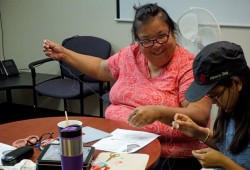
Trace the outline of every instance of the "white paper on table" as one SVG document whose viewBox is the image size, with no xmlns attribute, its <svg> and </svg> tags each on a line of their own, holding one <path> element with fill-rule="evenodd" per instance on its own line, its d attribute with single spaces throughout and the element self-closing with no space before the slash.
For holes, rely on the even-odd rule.
<svg viewBox="0 0 250 170">
<path fill-rule="evenodd" d="M 111 134 L 98 129 L 93 128 L 88 126 L 86 126 L 82 128 L 82 132 L 86 133 L 82 136 L 82 139 L 83 143 L 87 143 L 101 139 L 107 137 L 112 136 Z"/>
<path fill-rule="evenodd" d="M 95 149 L 107 151 L 111 152 L 124 153 L 132 153 L 142 148 L 151 142 L 159 136 L 159 135 L 147 132 L 142 131 L 138 131 L 121 129 L 116 129 L 111 133 L 112 135 L 113 136 L 102 139 L 94 144 L 93 147 L 95 147 Z M 135 146 L 131 148 L 133 149 L 128 150 L 128 146 Z"/>
</svg>

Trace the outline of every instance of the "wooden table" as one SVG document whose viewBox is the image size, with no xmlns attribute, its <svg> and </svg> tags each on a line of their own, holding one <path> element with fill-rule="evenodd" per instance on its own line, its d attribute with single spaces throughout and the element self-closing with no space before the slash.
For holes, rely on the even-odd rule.
<svg viewBox="0 0 250 170">
<path fill-rule="evenodd" d="M 54 137 L 58 136 L 59 134 L 57 123 L 66 119 L 63 117 L 50 117 L 46 118 L 41 118 L 25 120 L 8 123 L 0 125 L 0 142 L 11 145 L 15 140 L 25 138 L 31 135 L 35 135 L 39 136 L 47 132 L 54 132 Z M 118 128 L 124 129 L 135 130 L 141 130 L 128 125 L 128 124 L 121 122 L 107 119 L 103 118 L 87 117 L 74 116 L 70 116 L 69 119 L 79 120 L 83 122 L 83 126 L 89 126 L 98 129 L 102 130 L 109 133 Z M 147 165 L 147 169 L 151 169 L 160 157 L 161 147 L 159 140 L 156 139 L 138 151 L 136 153 L 141 153 L 148 154 L 150 157 Z M 33 162 L 37 162 L 36 161 L 41 152 L 37 148 L 33 148 L 35 152 L 32 158 L 31 158 Z M 96 150 L 94 157 L 95 159 L 101 151 Z M 85 145 L 90 146 L 96 142 L 92 142 Z"/>
</svg>

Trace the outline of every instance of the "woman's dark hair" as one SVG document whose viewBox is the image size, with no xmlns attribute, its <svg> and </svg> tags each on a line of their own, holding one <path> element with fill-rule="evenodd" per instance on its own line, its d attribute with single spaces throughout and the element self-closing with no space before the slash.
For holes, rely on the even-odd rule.
<svg viewBox="0 0 250 170">
<path fill-rule="evenodd" d="M 133 7 L 135 11 L 135 14 L 131 32 L 132 34 L 133 42 L 137 41 L 139 39 L 137 35 L 137 32 L 141 24 L 147 23 L 152 17 L 155 17 L 160 14 L 162 19 L 169 27 L 170 31 L 174 32 L 175 33 L 178 27 L 177 27 L 176 23 L 175 23 L 164 9 L 160 7 L 155 3 L 156 4 L 148 4 L 141 6 L 137 7 L 134 5 Z"/>
<path fill-rule="evenodd" d="M 231 118 L 234 121 L 235 125 L 235 133 L 233 137 L 232 141 L 228 149 L 232 154 L 237 154 L 241 152 L 248 147 L 248 145 L 250 141 L 250 92 L 249 94 L 250 88 L 250 71 L 249 67 L 246 67 L 246 68 L 236 75 L 235 76 L 239 77 L 242 82 L 242 90 L 240 91 L 239 100 L 238 100 L 234 109 L 230 115 L 230 113 L 226 113 L 225 110 L 221 109 L 219 110 L 218 115 L 215 121 L 214 126 L 214 138 L 216 142 L 222 142 L 224 141 L 228 123 Z M 227 87 L 231 87 L 232 83 L 232 79 L 227 79 L 220 83 L 220 85 Z"/>
</svg>

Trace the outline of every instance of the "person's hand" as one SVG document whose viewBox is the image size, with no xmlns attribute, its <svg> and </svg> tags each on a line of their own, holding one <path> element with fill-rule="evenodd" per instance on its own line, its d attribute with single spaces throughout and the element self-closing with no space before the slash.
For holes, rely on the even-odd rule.
<svg viewBox="0 0 250 170">
<path fill-rule="evenodd" d="M 131 114 L 129 116 L 128 120 L 131 125 L 137 127 L 142 127 L 151 124 L 155 121 L 157 120 L 156 113 L 156 106 L 140 106 L 136 108 L 135 108 Z"/>
<path fill-rule="evenodd" d="M 64 47 L 49 40 L 44 40 L 43 43 L 43 50 L 46 56 L 47 56 L 54 59 L 58 60 L 62 60 L 64 56 L 63 49 L 64 51 Z"/>
<path fill-rule="evenodd" d="M 202 148 L 204 149 L 197 150 L 193 150 L 192 153 L 194 157 L 198 159 L 203 168 L 218 168 L 230 170 L 236 170 L 234 169 L 241 170 L 247 170 L 243 167 L 242 167 L 231 159 L 225 155 L 221 152 L 218 151 L 211 148 Z"/>
<path fill-rule="evenodd" d="M 172 123 L 172 127 L 176 129 L 179 129 L 181 132 L 190 137 L 196 137 L 196 135 L 195 135 L 197 132 L 199 128 L 199 126 L 190 118 L 186 115 L 178 113 L 176 113 L 174 117 L 174 121 Z"/>
<path fill-rule="evenodd" d="M 203 168 L 212 168 L 219 167 L 220 165 L 221 159 L 226 156 L 225 155 L 218 151 L 211 148 L 202 148 L 204 149 L 197 150 L 193 150 L 192 153 L 195 158 L 197 158 L 200 163 L 201 164 Z"/>
</svg>

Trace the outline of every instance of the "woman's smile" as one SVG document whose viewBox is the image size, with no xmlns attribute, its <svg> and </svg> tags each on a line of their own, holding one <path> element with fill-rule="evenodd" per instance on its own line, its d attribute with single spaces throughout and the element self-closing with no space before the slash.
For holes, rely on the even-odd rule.
<svg viewBox="0 0 250 170">
<path fill-rule="evenodd" d="M 158 55 L 156 56 L 162 55 L 165 51 L 163 48 L 162 50 L 158 50 L 151 53 L 154 55 Z"/>
</svg>

